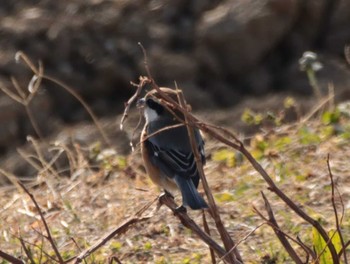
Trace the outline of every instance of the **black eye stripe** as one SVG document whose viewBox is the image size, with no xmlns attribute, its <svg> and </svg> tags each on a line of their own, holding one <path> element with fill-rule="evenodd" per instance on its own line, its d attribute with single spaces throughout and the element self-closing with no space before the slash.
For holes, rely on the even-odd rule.
<svg viewBox="0 0 350 264">
<path fill-rule="evenodd" d="M 146 101 L 147 106 L 152 109 L 156 111 L 158 115 L 161 115 L 164 111 L 164 107 L 150 98 L 149 97 Z"/>
</svg>

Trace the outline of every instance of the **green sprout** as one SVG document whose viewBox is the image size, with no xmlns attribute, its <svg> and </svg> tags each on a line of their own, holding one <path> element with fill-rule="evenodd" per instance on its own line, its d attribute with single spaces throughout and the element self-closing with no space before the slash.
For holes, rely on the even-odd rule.
<svg viewBox="0 0 350 264">
<path fill-rule="evenodd" d="M 309 82 L 309 83 L 313 90 L 313 92 L 318 99 L 319 101 L 321 97 L 321 93 L 320 88 L 318 84 L 316 76 L 316 72 L 322 69 L 323 65 L 318 61 L 318 58 L 316 53 L 309 51 L 305 51 L 307 52 L 304 52 L 302 57 L 299 60 L 299 66 L 301 71 L 305 71 L 307 75 Z"/>
</svg>

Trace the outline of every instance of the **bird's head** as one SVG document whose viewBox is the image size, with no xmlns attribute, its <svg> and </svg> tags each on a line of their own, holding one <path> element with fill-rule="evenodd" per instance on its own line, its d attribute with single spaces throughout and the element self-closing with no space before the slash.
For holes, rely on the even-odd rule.
<svg viewBox="0 0 350 264">
<path fill-rule="evenodd" d="M 173 119 L 174 118 L 173 114 L 168 111 L 164 105 L 163 106 L 159 94 L 156 90 L 152 90 L 146 94 L 144 98 L 138 100 L 137 105 L 137 107 L 143 109 L 143 113 L 146 120 L 146 124 L 157 120 L 160 118 L 169 118 Z M 173 90 L 169 88 L 160 88 L 162 92 L 163 92 L 169 96 L 174 100 L 177 102 L 177 96 L 176 91 Z"/>
</svg>

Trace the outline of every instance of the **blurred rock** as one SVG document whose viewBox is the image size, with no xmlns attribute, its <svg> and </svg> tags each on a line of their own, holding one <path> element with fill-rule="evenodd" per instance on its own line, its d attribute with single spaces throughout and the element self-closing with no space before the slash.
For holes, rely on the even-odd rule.
<svg viewBox="0 0 350 264">
<path fill-rule="evenodd" d="M 226 1 L 222 3 L 215 8 L 206 12 L 198 23 L 197 32 L 197 47 L 200 51 L 197 53 L 200 60 L 203 53 L 213 54 L 219 62 L 220 67 L 219 71 L 234 76 L 238 76 L 249 71 L 267 55 L 281 40 L 286 32 L 288 32 L 296 18 L 298 4 L 297 0 L 280 1 L 258 0 L 242 0 L 238 1 Z M 214 68 L 217 66 L 208 66 L 208 68 Z"/>
<path fill-rule="evenodd" d="M 12 99 L 4 95 L 0 95 L 0 154 L 5 153 L 10 148 L 15 148 L 24 143 L 25 139 L 27 135 L 37 135 L 32 122 L 35 122 L 38 126 L 39 131 L 42 136 L 47 136 L 57 128 L 55 124 L 55 117 L 50 116 L 52 105 L 49 97 L 44 94 L 40 94 L 31 101 L 28 108 L 32 115 L 32 121 L 29 117 L 25 107 Z"/>
<path fill-rule="evenodd" d="M 0 81 L 7 81 L 14 75 L 25 88 L 32 75 L 26 67 L 14 61 L 15 52 L 23 50 L 36 64 L 39 59 L 43 61 L 46 73 L 67 84 L 85 100 L 99 116 L 114 116 L 122 112 L 124 103 L 134 90 L 130 85 L 130 81 L 137 81 L 140 75 L 145 75 L 144 58 L 138 42 L 142 43 L 146 50 L 152 73 L 159 85 L 174 87 L 174 81 L 184 89 L 189 101 L 197 107 L 231 107 L 239 103 L 244 96 L 257 95 L 284 90 L 303 93 L 310 90 L 304 73 L 299 72 L 297 62 L 304 50 L 313 50 L 326 60 L 324 70 L 318 74 L 323 86 L 332 80 L 339 91 L 345 91 L 348 86 L 347 70 L 343 53 L 344 45 L 350 44 L 350 0 L 213 0 L 176 1 L 168 0 L 135 1 L 89 0 L 73 0 L 66 2 L 47 0 L 32 1 L 16 0 L 2 3 L 0 9 Z M 47 106 L 38 106 L 43 111 L 34 111 L 44 131 L 48 132 L 57 129 L 56 123 L 62 122 L 70 124 L 89 119 L 88 115 L 82 106 L 70 93 L 50 82 L 45 81 L 43 85 L 46 92 L 44 101 Z M 13 104 L 2 95 L 1 100 L 1 114 L 0 149 L 25 141 L 25 136 L 32 131 L 21 107 Z"/>
</svg>

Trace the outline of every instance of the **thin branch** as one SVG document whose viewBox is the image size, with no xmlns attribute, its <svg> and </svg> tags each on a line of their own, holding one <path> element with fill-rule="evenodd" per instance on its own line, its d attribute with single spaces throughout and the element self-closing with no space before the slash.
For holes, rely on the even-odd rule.
<svg viewBox="0 0 350 264">
<path fill-rule="evenodd" d="M 23 249 L 31 264 L 35 264 L 35 262 L 30 251 L 25 244 L 25 242 L 22 237 L 18 237 L 18 239 L 19 239 Z"/>
<path fill-rule="evenodd" d="M 268 174 L 263 168 L 255 159 L 251 154 L 244 146 L 242 142 L 237 139 L 235 141 L 239 143 L 235 143 L 226 138 L 215 131 L 210 127 L 202 123 L 197 122 L 196 125 L 203 131 L 209 134 L 214 138 L 239 151 L 244 155 L 255 169 L 263 178 L 269 186 L 269 190 L 273 192 L 282 200 L 298 215 L 313 226 L 320 234 L 325 241 L 330 241 L 328 245 L 334 264 L 338 264 L 339 262 L 335 248 L 328 235 L 324 228 L 320 224 L 320 223 L 311 217 L 307 214 L 297 205 L 282 191 L 276 185 Z"/>
<path fill-rule="evenodd" d="M 31 70 L 33 72 L 37 75 L 39 74 L 39 72 L 37 68 L 28 57 L 26 54 L 21 51 L 17 51 L 19 52 L 16 52 L 15 57 L 16 62 L 20 62 L 18 61 L 23 60 L 25 63 Z"/>
<path fill-rule="evenodd" d="M 330 163 L 330 156 L 328 153 L 327 158 L 327 165 L 330 179 L 331 183 L 331 198 L 334 214 L 335 215 L 336 229 L 340 238 L 341 244 L 342 244 L 342 248 L 345 248 L 345 244 L 341 229 L 341 228 L 336 205 L 335 200 L 335 186 L 333 174 L 331 170 Z M 346 253 L 346 250 L 343 251 L 344 263 L 347 264 L 348 264 Z"/>
<path fill-rule="evenodd" d="M 271 228 L 276 229 L 281 233 L 283 233 L 284 236 L 300 246 L 305 252 L 307 256 L 307 259 L 309 259 L 309 255 L 310 255 L 315 259 L 316 259 L 316 255 L 312 252 L 313 253 L 310 253 L 310 249 L 303 244 L 298 237 L 295 239 L 286 233 L 278 227 L 272 224 L 269 220 L 269 219 L 264 216 L 257 208 L 253 206 L 254 213 L 255 211 L 257 215 L 258 215 L 264 220 L 267 222 L 265 223 L 271 227 Z M 307 263 L 306 261 L 305 263 Z"/>
<path fill-rule="evenodd" d="M 257 230 L 264 225 L 268 223 L 263 222 L 265 223 L 262 223 L 257 226 L 249 232 L 248 233 L 248 234 L 239 240 L 237 242 L 235 246 L 236 248 L 239 245 L 243 242 L 247 240 L 252 234 L 256 232 L 256 230 Z M 231 253 L 234 249 L 233 247 L 229 252 L 228 252 L 220 259 L 218 263 L 220 263 L 227 254 Z"/>
<path fill-rule="evenodd" d="M 172 104 L 173 108 L 177 110 L 184 115 L 187 119 L 187 123 L 194 125 L 204 132 L 208 134 L 217 140 L 241 152 L 248 160 L 254 168 L 263 178 L 268 185 L 269 186 L 269 190 L 273 192 L 282 200 L 298 215 L 307 222 L 311 224 L 318 231 L 325 241 L 330 241 L 327 245 L 331 253 L 334 264 L 338 264 L 339 262 L 335 248 L 328 235 L 324 228 L 320 224 L 320 223 L 311 217 L 307 214 L 287 196 L 284 192 L 280 190 L 268 174 L 263 168 L 255 159 L 251 154 L 244 146 L 242 142 L 236 138 L 233 134 L 226 130 L 218 128 L 217 126 L 214 130 L 213 126 L 206 125 L 206 123 L 202 122 L 197 119 L 186 110 L 181 107 L 171 98 L 167 95 L 162 92 L 158 86 L 154 86 L 154 89 L 156 89 L 162 98 L 163 98 Z M 230 140 L 227 136 L 227 134 L 230 134 L 234 140 L 234 142 Z M 225 136 L 219 133 L 218 131 L 222 130 Z"/>
<path fill-rule="evenodd" d="M 0 250 L 0 257 L 7 261 L 8 261 L 13 264 L 23 264 L 26 263 L 22 260 L 15 257 L 4 252 Z"/>
<path fill-rule="evenodd" d="M 43 79 L 45 79 L 51 81 L 51 82 L 56 84 L 62 88 L 70 94 L 77 100 L 78 100 L 80 104 L 84 107 L 85 111 L 89 114 L 95 125 L 99 131 L 103 139 L 107 145 L 111 146 L 111 142 L 110 140 L 103 129 L 98 119 L 88 104 L 84 101 L 82 97 L 70 87 L 64 83 L 57 79 L 53 77 L 47 75 L 43 75 Z"/>
<path fill-rule="evenodd" d="M 340 252 L 338 253 L 339 259 L 341 256 L 349 245 L 350 245 L 350 241 L 347 241 L 344 246 L 345 247 L 341 248 Z"/>
<path fill-rule="evenodd" d="M 297 242 L 299 242 L 299 245 L 303 248 L 307 255 L 307 257 L 305 263 L 308 263 L 309 257 L 310 256 L 314 259 L 318 258 L 317 257 L 314 251 L 302 241 L 301 240 L 299 236 L 296 237 Z"/>
<path fill-rule="evenodd" d="M 44 251 L 42 246 L 39 246 L 35 244 L 25 240 L 23 238 L 16 236 L 15 237 L 20 240 L 22 246 L 25 251 L 26 255 L 30 258 L 32 264 L 36 264 L 38 262 L 33 260 L 35 259 L 33 259 L 30 251 L 26 248 L 25 243 L 26 243 L 29 245 L 39 249 L 41 255 L 43 254 L 54 262 L 56 263 L 59 261 L 56 259 L 48 253 Z M 46 238 L 47 237 L 42 234 L 41 234 L 38 232 L 42 237 Z M 40 260 L 39 263 L 41 263 Z M 40 258 L 41 260 L 41 257 Z"/>
<path fill-rule="evenodd" d="M 52 236 L 51 235 L 50 230 L 44 217 L 40 207 L 39 206 L 34 197 L 22 183 L 18 181 L 18 183 L 22 188 L 28 195 L 31 199 L 39 213 L 40 216 L 46 230 L 47 236 L 47 238 L 51 245 L 53 250 L 54 250 L 56 256 L 57 256 L 59 263 L 63 264 L 64 262 L 64 261 L 58 250 L 58 249 Z"/>
<path fill-rule="evenodd" d="M 177 124 L 165 127 L 154 132 L 148 135 L 136 145 L 139 145 L 143 143 L 145 141 L 154 136 L 167 130 L 168 130 L 184 126 L 184 124 L 183 123 Z"/>
<path fill-rule="evenodd" d="M 130 83 L 132 84 L 132 85 L 137 87 L 137 89 L 132 97 L 125 103 L 125 107 L 123 115 L 120 122 L 120 130 L 123 130 L 123 125 L 128 116 L 128 114 L 132 105 L 140 96 L 142 90 L 144 86 L 148 83 L 150 83 L 150 81 L 148 78 L 144 77 L 140 77 L 139 80 L 139 84 Z"/>
<path fill-rule="evenodd" d="M 190 114 L 186 111 L 184 116 L 185 120 L 192 150 L 194 154 L 195 159 L 198 171 L 207 197 L 209 202 L 210 208 L 210 212 L 214 220 L 219 233 L 224 244 L 226 250 L 228 251 L 235 246 L 233 241 L 225 228 L 223 224 L 214 199 L 204 173 L 203 167 L 202 160 L 199 153 L 198 146 L 196 142 L 193 128 L 188 125 L 189 124 L 187 116 Z M 180 106 L 184 109 L 186 109 L 186 103 L 183 95 L 181 91 L 177 90 L 177 94 Z M 238 262 L 242 262 L 242 259 L 237 249 L 232 251 L 233 255 L 228 257 L 235 263 L 237 258 Z"/>
<path fill-rule="evenodd" d="M 210 229 L 207 222 L 205 214 L 205 212 L 206 211 L 202 210 L 202 217 L 204 229 L 206 233 L 207 233 L 209 237 L 210 235 Z M 215 252 L 214 251 L 211 247 L 209 247 L 211 259 L 212 260 L 212 264 L 216 264 Z"/>
<path fill-rule="evenodd" d="M 175 216 L 179 218 L 179 219 L 183 225 L 191 230 L 198 236 L 199 236 L 202 241 L 206 243 L 209 247 L 213 249 L 220 258 L 224 256 L 226 252 L 223 248 L 219 245 L 206 233 L 190 218 L 185 210 L 179 210 L 177 209 L 178 207 L 174 200 L 171 196 L 164 194 L 159 197 L 159 199 L 160 203 L 165 205 L 170 209 L 171 209 Z M 232 263 L 230 259 L 225 259 L 226 263 Z M 237 263 L 239 262 L 234 262 Z"/>
<path fill-rule="evenodd" d="M 261 194 L 263 198 L 265 205 L 265 209 L 267 212 L 269 217 L 269 221 L 272 225 L 277 227 L 273 229 L 277 237 L 280 241 L 283 246 L 295 263 L 299 264 L 303 264 L 302 260 L 299 257 L 283 233 L 279 231 L 280 229 L 278 224 L 275 218 L 270 204 L 268 200 L 262 191 L 261 190 Z"/>
<path fill-rule="evenodd" d="M 37 136 L 41 139 L 43 139 L 43 133 L 42 133 L 40 128 L 38 124 L 35 119 L 31 109 L 29 105 L 25 105 L 25 110 L 27 115 L 34 130 Z"/>
</svg>

